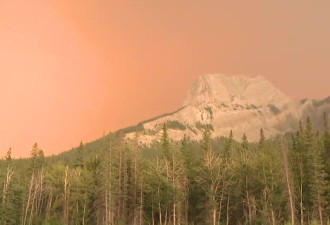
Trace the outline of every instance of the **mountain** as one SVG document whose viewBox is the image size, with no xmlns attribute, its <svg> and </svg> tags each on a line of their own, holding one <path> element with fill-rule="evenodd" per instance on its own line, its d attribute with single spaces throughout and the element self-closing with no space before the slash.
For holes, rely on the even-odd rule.
<svg viewBox="0 0 330 225">
<path fill-rule="evenodd" d="M 203 129 L 209 124 L 214 130 L 213 136 L 228 136 L 231 129 L 233 131 L 234 139 L 240 140 L 245 132 L 250 141 L 257 141 L 259 138 L 259 132 L 262 127 L 267 138 L 282 133 L 295 131 L 300 120 L 305 120 L 309 114 L 316 128 L 322 129 L 324 111 L 329 118 L 330 114 L 330 97 L 323 100 L 312 100 L 308 99 L 300 100 L 294 100 L 287 96 L 276 88 L 267 80 L 261 76 L 249 77 L 241 75 L 237 76 L 228 76 L 220 74 L 208 74 L 200 77 L 195 81 L 192 87 L 189 91 L 182 108 L 172 113 L 168 113 L 158 117 L 142 122 L 130 132 L 129 128 L 126 133 L 126 138 L 131 139 L 138 138 L 139 142 L 143 144 L 149 144 L 154 141 L 159 140 L 163 124 L 166 123 L 170 137 L 175 140 L 181 140 L 185 134 L 191 138 L 198 140 L 202 138 Z"/>
</svg>

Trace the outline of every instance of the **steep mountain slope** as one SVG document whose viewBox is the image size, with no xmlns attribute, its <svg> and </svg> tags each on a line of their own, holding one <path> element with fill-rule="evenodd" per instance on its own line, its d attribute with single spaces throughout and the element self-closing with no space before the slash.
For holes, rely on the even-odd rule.
<svg viewBox="0 0 330 225">
<path fill-rule="evenodd" d="M 323 112 L 330 116 L 330 97 L 321 101 L 311 100 L 305 100 L 297 101 L 293 100 L 278 90 L 267 80 L 261 76 L 253 77 L 249 77 L 241 75 L 237 76 L 229 76 L 218 74 L 203 75 L 194 83 L 187 96 L 183 104 L 183 108 L 171 114 L 167 114 L 145 122 L 140 123 L 140 130 L 132 132 L 126 134 L 126 138 L 131 139 L 137 138 L 142 143 L 148 144 L 160 138 L 163 124 L 167 124 L 171 138 L 178 140 L 182 139 L 184 135 L 188 135 L 193 139 L 201 139 L 204 126 L 209 124 L 214 128 L 213 136 L 227 136 L 232 129 L 236 140 L 240 140 L 243 134 L 246 133 L 250 141 L 257 141 L 259 137 L 259 131 L 262 127 L 267 137 L 273 136 L 282 133 L 293 131 L 301 119 L 305 119 L 309 114 L 317 127 L 322 127 Z"/>
</svg>

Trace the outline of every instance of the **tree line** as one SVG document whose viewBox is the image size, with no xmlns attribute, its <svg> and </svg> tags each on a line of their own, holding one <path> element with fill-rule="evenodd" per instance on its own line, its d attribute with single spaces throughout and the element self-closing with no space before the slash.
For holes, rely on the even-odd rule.
<svg viewBox="0 0 330 225">
<path fill-rule="evenodd" d="M 0 162 L 0 225 L 37 225 L 41 224 L 68 225 L 115 225 L 119 224 L 138 225 L 146 224 L 155 225 L 179 225 L 198 224 L 213 225 L 246 224 L 251 225 L 260 224 L 289 224 L 293 225 L 314 224 L 325 225 L 330 224 L 330 134 L 327 116 L 324 114 L 324 130 L 320 132 L 315 130 L 309 117 L 305 122 L 300 122 L 297 132 L 270 139 L 266 139 L 262 128 L 260 132 L 260 139 L 258 143 L 249 143 L 247 135 L 243 135 L 241 142 L 234 141 L 232 131 L 227 138 L 212 138 L 212 126 L 205 126 L 202 140 L 197 142 L 185 137 L 179 142 L 171 140 L 164 124 L 161 140 L 149 147 L 138 144 L 138 137 L 134 140 L 125 140 L 122 134 L 115 133 L 107 135 L 91 152 L 83 143 L 69 155 L 64 157 L 45 157 L 41 148 L 36 143 L 32 148 L 30 158 L 23 160 L 11 159 L 11 148 Z"/>
</svg>

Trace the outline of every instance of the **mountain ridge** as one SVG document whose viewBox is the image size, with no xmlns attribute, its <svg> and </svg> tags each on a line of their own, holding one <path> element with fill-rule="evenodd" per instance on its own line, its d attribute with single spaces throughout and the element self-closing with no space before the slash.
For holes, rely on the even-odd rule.
<svg viewBox="0 0 330 225">
<path fill-rule="evenodd" d="M 231 76 L 227 76 L 223 74 L 205 74 L 207 75 L 200 76 L 194 83 L 192 87 L 189 91 L 187 97 L 184 102 L 184 105 L 199 105 L 203 103 L 199 101 L 202 94 L 203 98 L 207 98 L 207 103 L 216 102 L 228 103 L 233 102 L 238 102 L 236 103 L 244 102 L 248 104 L 264 105 L 266 103 L 270 103 L 274 101 L 288 101 L 289 97 L 286 96 L 272 85 L 268 80 L 259 75 L 254 77 L 249 77 L 242 75 Z M 266 92 L 268 98 L 261 98 L 258 96 L 260 92 Z"/>
<path fill-rule="evenodd" d="M 169 124 L 168 129 L 170 137 L 174 140 L 181 140 L 185 134 L 193 139 L 198 140 L 202 138 L 203 128 L 207 125 L 211 125 L 214 131 L 212 136 L 228 136 L 231 129 L 234 134 L 234 139 L 240 140 L 245 132 L 250 141 L 257 141 L 259 137 L 259 129 L 263 129 L 267 137 L 274 136 L 278 134 L 294 131 L 299 121 L 310 115 L 318 127 L 322 127 L 322 115 L 324 111 L 329 117 L 330 105 L 330 96 L 322 100 L 294 100 L 277 89 L 273 84 L 263 77 L 259 75 L 254 77 L 250 77 L 242 75 L 207 74 L 200 77 L 194 82 L 183 103 L 183 107 L 172 113 L 168 113 L 140 123 L 140 130 L 126 133 L 125 137 L 128 139 L 137 139 L 142 144 L 149 144 L 160 139 L 161 135 L 161 129 L 164 123 Z"/>
</svg>

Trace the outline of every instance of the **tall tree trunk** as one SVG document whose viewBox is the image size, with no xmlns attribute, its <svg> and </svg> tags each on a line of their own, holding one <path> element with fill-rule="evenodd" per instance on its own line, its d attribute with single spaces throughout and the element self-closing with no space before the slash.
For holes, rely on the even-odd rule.
<svg viewBox="0 0 330 225">
<path fill-rule="evenodd" d="M 303 183 L 302 178 L 303 174 L 302 169 L 302 164 L 301 160 L 299 164 L 300 172 L 300 183 L 299 192 L 300 196 L 299 194 L 300 200 L 300 225 L 303 225 L 304 223 L 304 214 L 303 197 Z"/>
<path fill-rule="evenodd" d="M 247 215 L 248 213 L 248 224 L 251 225 L 252 221 L 252 208 L 250 200 L 250 196 L 248 188 L 248 179 L 249 178 L 245 177 L 245 188 L 246 202 L 248 210 Z"/>
<path fill-rule="evenodd" d="M 83 212 L 82 225 L 85 225 L 85 221 L 86 207 L 86 198 L 84 201 L 83 208 Z"/>
<path fill-rule="evenodd" d="M 107 211 L 108 216 L 108 220 L 107 222 L 112 225 L 114 221 L 114 213 L 112 208 L 114 200 L 113 201 L 112 188 L 112 154 L 112 149 L 110 146 L 109 153 L 109 161 L 110 159 L 109 166 L 109 174 L 108 183 L 107 190 L 109 198 L 108 199 L 108 213 Z"/>
<path fill-rule="evenodd" d="M 172 184 L 174 188 L 176 186 L 175 173 L 175 160 L 174 153 L 172 153 L 172 172 L 171 170 L 172 176 Z M 176 225 L 176 204 L 175 193 L 173 193 L 173 210 L 172 208 L 173 212 L 173 225 Z"/>
<path fill-rule="evenodd" d="M 141 183 L 140 192 L 140 199 L 139 214 L 139 225 L 142 225 L 143 221 L 143 196 L 142 185 Z"/>
<path fill-rule="evenodd" d="M 226 215 L 226 225 L 229 225 L 230 218 L 229 215 L 230 199 L 230 193 L 229 191 L 227 200 Z"/>
<path fill-rule="evenodd" d="M 12 181 L 12 177 L 14 173 L 14 172 L 9 165 L 7 168 L 6 179 L 4 185 L 3 191 L 2 204 L 2 211 L 3 215 L 1 215 L 0 220 L 0 222 L 6 225 L 6 220 L 8 219 L 7 210 L 7 202 L 11 201 L 7 199 L 8 195 L 9 187 Z"/>
<path fill-rule="evenodd" d="M 159 225 L 162 225 L 162 212 L 160 200 L 160 191 L 158 186 L 158 203 L 159 217 Z"/>
<path fill-rule="evenodd" d="M 320 225 L 323 225 L 323 215 L 322 210 L 323 212 L 322 207 L 320 200 L 320 195 L 318 192 L 318 201 L 319 199 L 318 204 L 318 209 L 319 217 Z"/>
<path fill-rule="evenodd" d="M 218 220 L 218 224 L 221 224 L 221 221 L 222 217 L 221 219 L 222 209 L 222 205 L 224 194 L 224 190 L 222 190 L 221 193 L 219 204 L 219 210 L 218 214 L 219 214 Z"/>
<path fill-rule="evenodd" d="M 34 172 L 31 176 L 29 191 L 27 202 L 24 214 L 23 225 L 25 225 L 26 224 L 28 212 L 30 205 L 31 198 L 33 186 L 34 180 Z"/>
<path fill-rule="evenodd" d="M 68 223 L 69 225 L 68 215 L 69 217 L 68 209 L 69 211 L 69 202 L 68 185 L 69 181 L 68 176 L 68 169 L 69 169 L 67 165 L 65 170 L 64 187 L 64 200 L 63 215 L 63 219 L 67 225 Z"/>
<path fill-rule="evenodd" d="M 176 203 L 173 203 L 173 225 L 176 225 Z"/>
<path fill-rule="evenodd" d="M 46 219 L 48 220 L 50 216 L 51 208 L 52 207 L 53 195 L 52 190 L 50 190 L 48 200 L 46 212 Z"/>
<path fill-rule="evenodd" d="M 31 209 L 30 213 L 29 220 L 28 224 L 31 225 L 33 221 L 34 217 L 32 216 L 34 216 L 34 212 L 36 203 L 35 204 L 36 200 L 36 197 L 38 193 L 37 192 L 39 187 L 38 186 L 38 182 L 35 178 L 35 182 L 37 183 L 33 184 L 34 189 L 33 190 L 31 205 Z"/>
<path fill-rule="evenodd" d="M 152 221 L 152 225 L 155 225 L 154 213 L 154 209 L 153 198 L 152 198 L 151 202 L 152 200 L 151 205 L 151 209 L 152 211 L 151 210 Z"/>
<path fill-rule="evenodd" d="M 213 218 L 213 225 L 216 225 L 216 209 L 211 210 L 214 212 L 212 213 L 213 215 L 212 214 Z"/>
<path fill-rule="evenodd" d="M 281 150 L 284 168 L 285 181 L 287 189 L 287 193 L 288 193 L 291 219 L 291 224 L 294 225 L 295 225 L 295 215 L 294 196 L 293 180 L 291 174 L 288 158 L 287 151 L 287 145 L 285 141 L 284 142 L 283 137 L 281 137 Z"/>
<path fill-rule="evenodd" d="M 118 196 L 119 200 L 118 198 L 117 215 L 117 220 L 120 220 L 122 218 L 123 196 L 123 176 L 123 159 L 122 150 L 122 146 L 120 146 L 119 149 L 119 160 L 118 177 L 118 187 L 119 191 Z"/>
</svg>

